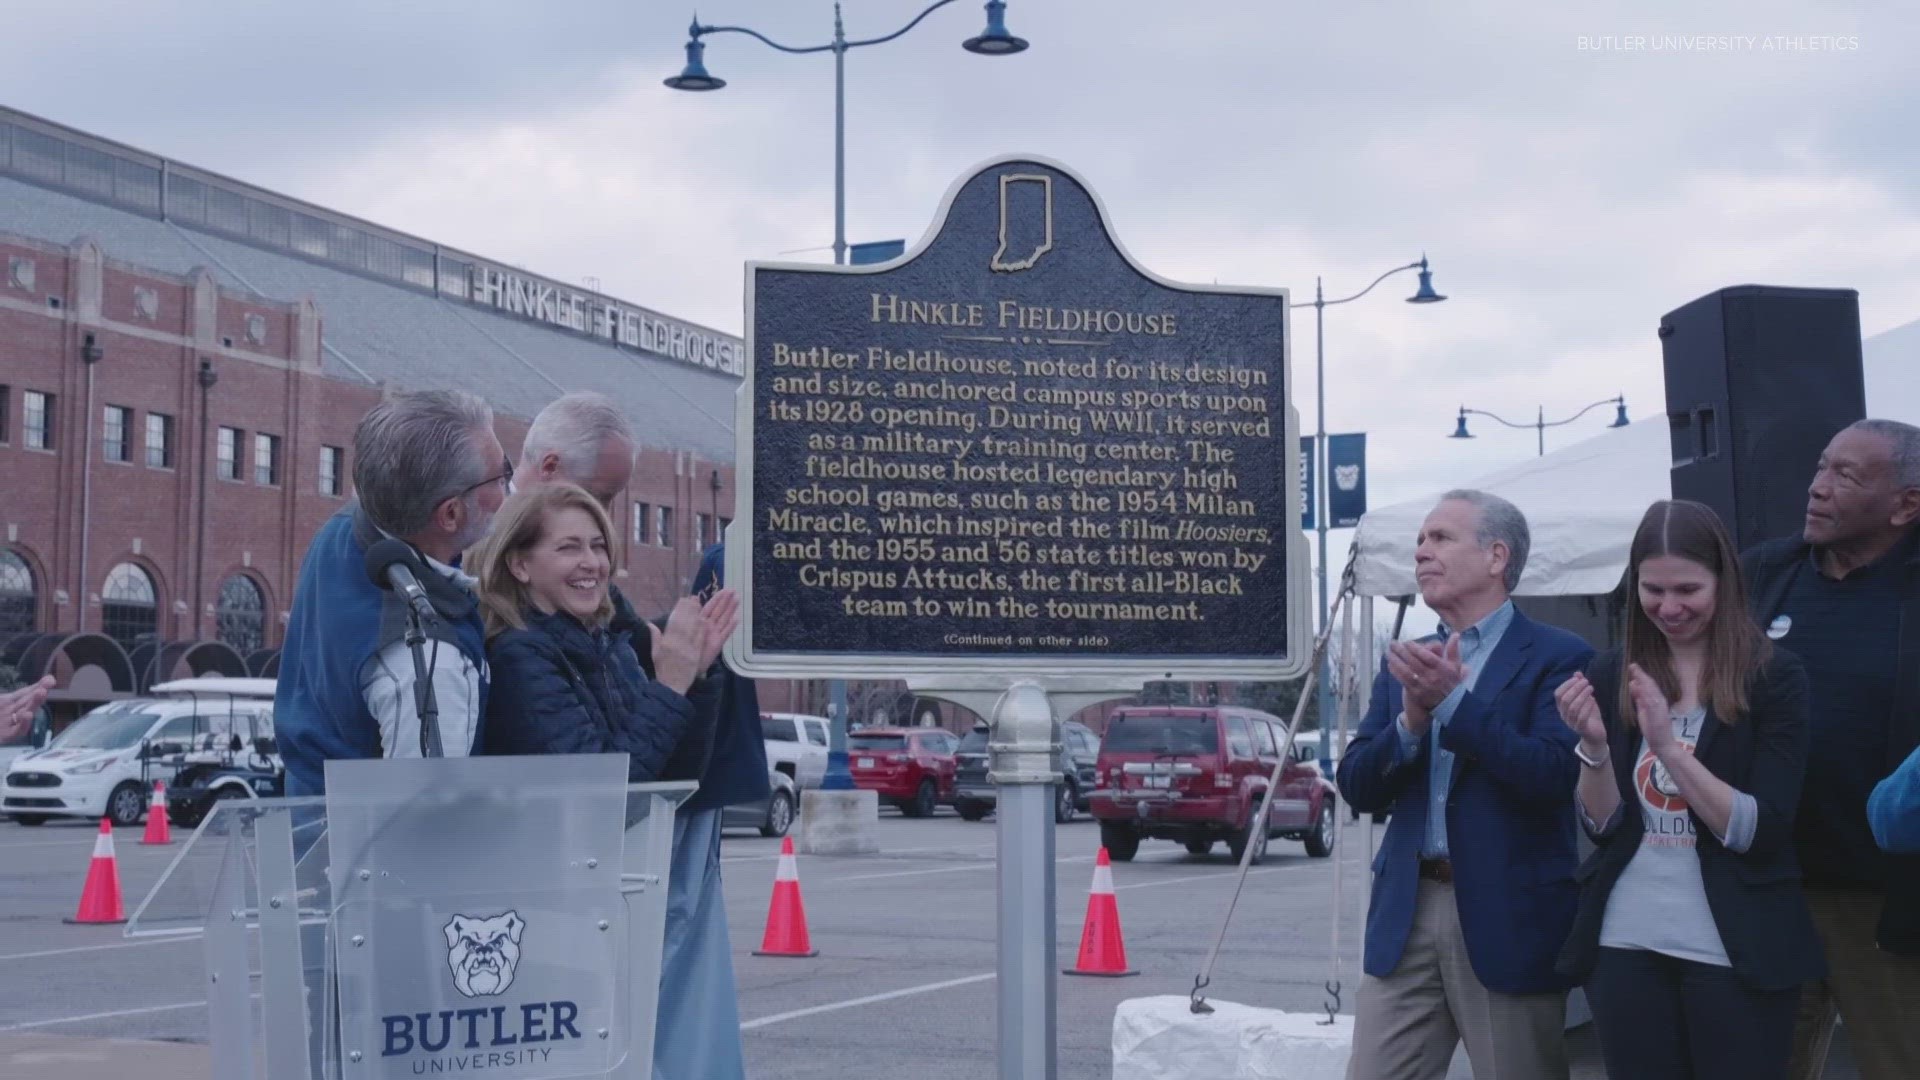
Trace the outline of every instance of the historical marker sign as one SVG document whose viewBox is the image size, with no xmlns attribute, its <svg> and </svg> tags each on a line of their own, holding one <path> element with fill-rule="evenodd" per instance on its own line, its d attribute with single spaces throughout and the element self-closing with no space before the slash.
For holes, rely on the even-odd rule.
<svg viewBox="0 0 1920 1080">
<path fill-rule="evenodd" d="M 860 677 L 942 672 L 1286 679 L 1304 670 L 1311 644 L 1304 541 L 1299 538 L 1298 423 L 1290 406 L 1287 292 L 1170 283 L 1141 270 L 1115 242 L 1095 194 L 1061 165 L 1021 157 L 990 163 L 957 183 L 931 233 L 903 258 L 869 268 L 760 263 L 747 267 L 747 367 L 739 402 L 740 495 L 726 571 L 745 596 L 743 630 L 730 645 L 730 660 L 746 674 Z"/>
</svg>

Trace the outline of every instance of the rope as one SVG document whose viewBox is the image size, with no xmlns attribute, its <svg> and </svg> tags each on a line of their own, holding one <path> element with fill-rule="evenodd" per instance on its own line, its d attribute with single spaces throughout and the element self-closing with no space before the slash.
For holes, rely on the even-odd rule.
<svg viewBox="0 0 1920 1080">
<path fill-rule="evenodd" d="M 1343 815 L 1339 811 L 1336 800 L 1334 808 L 1334 826 L 1332 900 L 1333 923 L 1330 938 L 1329 977 L 1324 986 L 1330 998 L 1324 1007 L 1328 1017 L 1319 1023 L 1323 1026 L 1333 1026 L 1340 1008 L 1342 984 L 1340 980 L 1341 934 L 1344 913 L 1343 896 L 1344 877 L 1341 840 Z M 1348 723 L 1356 692 L 1357 665 L 1354 658 L 1353 603 L 1343 606 L 1341 621 L 1342 653 L 1339 675 L 1339 687 L 1335 699 L 1338 718 L 1337 736 L 1330 724 L 1323 723 L 1323 738 L 1334 737 L 1332 752 L 1323 753 L 1323 758 L 1331 759 L 1336 752 L 1343 756 L 1348 737 Z"/>
<path fill-rule="evenodd" d="M 1276 765 L 1257 811 L 1249 822 L 1265 827 L 1271 802 L 1281 787 L 1283 775 L 1307 702 L 1312 697 L 1329 645 L 1334 623 L 1333 615 L 1346 607 L 1355 594 L 1355 564 L 1358 552 L 1357 547 L 1350 551 L 1349 559 L 1341 574 L 1340 585 L 1327 618 L 1316 639 L 1307 675 L 1300 692 Z M 1211 1014 L 1214 1010 L 1206 1002 L 1202 992 L 1211 982 L 1211 975 L 1245 884 L 1256 845 L 1250 840 L 1244 846 L 1234 889 L 1214 942 L 1196 978 L 1190 997 L 1190 1010 L 1196 1014 Z M 1328 990 L 1338 1001 L 1338 981 L 1329 979 Z"/>
</svg>

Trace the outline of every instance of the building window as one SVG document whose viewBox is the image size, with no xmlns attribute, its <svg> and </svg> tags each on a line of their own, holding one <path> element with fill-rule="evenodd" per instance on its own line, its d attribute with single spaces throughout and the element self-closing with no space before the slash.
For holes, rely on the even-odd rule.
<svg viewBox="0 0 1920 1080">
<path fill-rule="evenodd" d="M 674 547 L 672 528 L 672 511 L 670 507 L 661 506 L 655 508 L 655 542 L 658 546 L 670 548 Z"/>
<path fill-rule="evenodd" d="M 157 627 L 157 598 L 152 578 L 139 566 L 129 563 L 119 563 L 110 570 L 101 593 L 103 631 L 129 652 L 154 635 Z"/>
<path fill-rule="evenodd" d="M 694 543 L 696 550 L 703 550 L 708 544 L 708 534 L 710 515 L 703 513 L 695 513 Z"/>
<path fill-rule="evenodd" d="M 0 445 L 10 441 L 11 432 L 10 428 L 11 414 L 11 387 L 4 385 L 0 385 Z"/>
<path fill-rule="evenodd" d="M 124 407 L 108 405 L 104 407 L 103 432 L 103 451 L 106 461 L 127 462 L 131 456 L 131 410 Z"/>
<path fill-rule="evenodd" d="M 146 417 L 146 465 L 152 468 L 173 468 L 173 417 L 164 414 L 149 412 Z"/>
<path fill-rule="evenodd" d="M 28 449 L 46 450 L 51 449 L 54 436 L 53 396 L 42 392 L 28 391 L 23 395 L 25 444 Z"/>
<path fill-rule="evenodd" d="M 254 475 L 255 483 L 264 486 L 278 485 L 279 480 L 279 448 L 280 440 L 278 436 L 257 432 L 254 437 Z"/>
<path fill-rule="evenodd" d="M 237 429 L 222 426 L 218 429 L 217 446 L 218 476 L 222 480 L 236 481 L 240 480 L 240 452 L 241 432 Z"/>
<path fill-rule="evenodd" d="M 263 647 L 265 639 L 265 602 L 259 586 L 245 574 L 234 574 L 226 579 L 220 587 L 216 611 L 216 636 L 245 658 Z"/>
<path fill-rule="evenodd" d="M 649 504 L 638 502 L 632 504 L 632 543 L 643 545 L 648 543 Z"/>
<path fill-rule="evenodd" d="M 323 445 L 320 449 L 319 466 L 319 490 L 321 494 L 336 497 L 340 495 L 340 470 L 342 455 L 341 448 Z"/>
<path fill-rule="evenodd" d="M 0 639 L 35 631 L 37 624 L 37 588 L 31 568 L 18 553 L 0 548 Z"/>
</svg>

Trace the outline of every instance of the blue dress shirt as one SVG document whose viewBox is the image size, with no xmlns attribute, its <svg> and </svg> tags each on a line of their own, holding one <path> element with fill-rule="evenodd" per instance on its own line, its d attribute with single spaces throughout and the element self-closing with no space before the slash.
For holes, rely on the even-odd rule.
<svg viewBox="0 0 1920 1080">
<path fill-rule="evenodd" d="M 1478 623 L 1460 632 L 1460 660 L 1465 670 L 1462 681 L 1431 712 L 1431 722 L 1426 737 L 1430 745 L 1428 810 L 1426 832 L 1421 851 L 1422 858 L 1443 859 L 1449 855 L 1446 818 L 1446 808 L 1452 781 L 1454 754 L 1440 747 L 1439 735 L 1464 697 L 1474 686 L 1485 664 L 1511 623 L 1515 609 L 1510 599 Z M 1404 710 L 1395 722 L 1402 762 L 1409 760 L 1418 754 L 1419 738 L 1407 728 Z M 1451 631 L 1444 624 L 1440 627 L 1441 641 L 1445 642 Z"/>
</svg>

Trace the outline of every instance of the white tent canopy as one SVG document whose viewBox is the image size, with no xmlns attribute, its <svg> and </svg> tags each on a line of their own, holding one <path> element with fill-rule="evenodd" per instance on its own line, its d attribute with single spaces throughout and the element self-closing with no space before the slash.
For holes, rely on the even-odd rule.
<svg viewBox="0 0 1920 1080">
<path fill-rule="evenodd" d="M 1671 459 L 1667 419 L 1661 414 L 1456 486 L 1485 490 L 1512 501 L 1527 517 L 1533 546 L 1516 595 L 1592 595 L 1610 592 L 1623 578 L 1633 531 L 1650 503 L 1671 496 L 1669 473 Z M 1434 493 L 1374 510 L 1363 516 L 1355 533 L 1357 590 L 1362 596 L 1404 596 L 1418 592 L 1413 575 L 1414 543 L 1420 524 L 1443 492 Z M 1920 423 L 1920 324 L 1917 320 L 1863 342 L 1866 397 L 1869 415 Z"/>
</svg>

